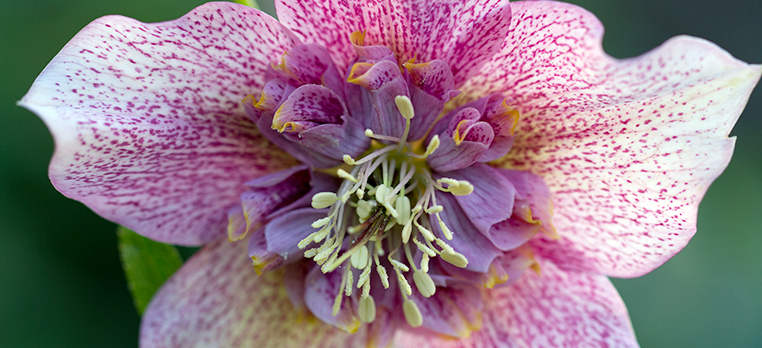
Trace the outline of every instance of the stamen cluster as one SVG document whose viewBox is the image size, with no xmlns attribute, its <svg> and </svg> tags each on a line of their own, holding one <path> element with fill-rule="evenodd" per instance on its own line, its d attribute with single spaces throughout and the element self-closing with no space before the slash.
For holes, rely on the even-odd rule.
<svg viewBox="0 0 762 348">
<path fill-rule="evenodd" d="M 319 192 L 312 197 L 312 207 L 316 209 L 328 209 L 327 216 L 313 222 L 311 227 L 319 229 L 300 241 L 298 248 L 303 249 L 316 242 L 319 246 L 305 250 L 304 255 L 319 264 L 324 274 L 341 268 L 342 276 L 341 285 L 333 306 L 333 316 L 338 314 L 344 296 L 351 296 L 355 288 L 362 290 L 357 311 L 361 321 L 368 323 L 375 321 L 376 308 L 374 298 L 370 296 L 371 276 L 374 269 L 385 289 L 391 287 L 387 266 L 392 268 L 396 276 L 396 282 L 403 298 L 403 312 L 409 324 L 414 327 L 422 325 L 421 314 L 416 304 L 408 298 L 413 290 L 408 280 L 411 271 L 413 282 L 421 295 L 428 298 L 436 294 L 436 285 L 428 273 L 430 259 L 436 257 L 463 269 L 468 263 L 466 257 L 452 248 L 445 240 L 453 240 L 453 233 L 440 217 L 443 207 L 437 204 L 437 191 L 450 193 L 457 196 L 469 195 L 474 187 L 467 181 L 447 178 L 433 179 L 425 161 L 428 156 L 436 151 L 440 143 L 438 136 L 433 136 L 422 154 L 415 153 L 416 144 L 407 143 L 411 119 L 415 116 L 412 104 L 408 96 L 397 96 L 394 101 L 400 113 L 406 120 L 406 128 L 401 138 L 374 134 L 369 128 L 364 134 L 374 140 L 369 154 L 357 160 L 344 154 L 345 165 L 336 169 L 336 175 L 343 180 L 337 192 Z M 429 221 L 423 214 L 436 216 L 443 239 L 434 234 Z M 421 254 L 420 263 L 415 262 L 413 248 L 417 248 Z M 356 273 L 360 274 L 355 282 Z"/>
</svg>

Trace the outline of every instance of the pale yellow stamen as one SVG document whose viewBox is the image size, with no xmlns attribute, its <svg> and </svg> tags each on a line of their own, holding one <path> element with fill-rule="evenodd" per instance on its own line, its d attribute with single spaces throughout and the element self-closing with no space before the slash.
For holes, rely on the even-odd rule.
<svg viewBox="0 0 762 348">
<path fill-rule="evenodd" d="M 421 225 L 416 221 L 413 221 L 414 224 L 418 230 L 423 236 L 426 240 L 432 241 L 436 239 L 433 233 L 429 230 Z"/>
<path fill-rule="evenodd" d="M 347 272 L 347 282 L 344 291 L 346 296 L 350 296 L 352 295 L 354 282 L 353 281 L 353 271 L 352 273 L 351 270 Z"/>
<path fill-rule="evenodd" d="M 315 221 L 311 224 L 311 227 L 316 228 L 320 228 L 326 225 L 331 219 L 331 217 L 324 217 L 326 218 L 322 218 Z"/>
<path fill-rule="evenodd" d="M 427 214 L 435 214 L 439 213 L 443 211 L 443 207 L 440 205 L 435 205 L 437 206 L 432 206 L 426 209 L 425 210 Z"/>
<path fill-rule="evenodd" d="M 376 314 L 376 307 L 374 299 L 372 296 L 368 296 L 368 297 L 360 299 L 358 306 L 358 316 L 360 320 L 366 323 L 371 323 L 375 320 Z"/>
<path fill-rule="evenodd" d="M 429 267 L 429 263 L 430 257 L 429 255 L 424 253 L 421 260 L 420 267 L 421 271 L 425 272 L 423 273 L 428 273 Z"/>
<path fill-rule="evenodd" d="M 405 294 L 409 295 L 408 296 L 412 295 L 412 289 L 410 285 L 404 276 L 400 271 L 398 267 L 395 270 L 397 275 L 398 281 Z"/>
<path fill-rule="evenodd" d="M 407 272 L 409 271 L 409 267 L 403 263 L 399 261 L 393 259 L 389 259 L 390 262 L 395 269 L 398 269 L 404 271 L 402 272 Z"/>
<path fill-rule="evenodd" d="M 418 327 L 422 325 L 423 319 L 421 313 L 416 304 L 416 303 L 408 299 L 403 302 L 403 312 L 406 319 L 408 323 L 411 327 Z"/>
<path fill-rule="evenodd" d="M 350 257 L 350 261 L 352 266 L 357 269 L 362 269 L 366 267 L 368 263 L 369 259 L 369 255 L 367 247 L 363 245 L 362 247 Z"/>
<path fill-rule="evenodd" d="M 402 225 L 406 224 L 409 220 L 411 216 L 410 201 L 407 196 L 403 196 L 396 199 L 395 208 L 397 210 L 398 214 L 396 221 L 398 224 Z"/>
<path fill-rule="evenodd" d="M 455 266 L 460 268 L 464 268 L 468 266 L 468 261 L 466 257 L 458 252 L 452 251 L 453 252 L 447 251 L 443 251 L 439 256 L 445 261 Z"/>
<path fill-rule="evenodd" d="M 430 257 L 434 257 L 436 256 L 436 252 L 430 248 L 425 245 L 416 238 L 413 238 L 413 241 L 420 250 L 426 255 Z"/>
<path fill-rule="evenodd" d="M 472 193 L 474 188 L 472 184 L 465 180 L 457 180 L 449 178 L 441 178 L 437 180 L 438 185 L 445 184 L 449 185 L 445 188 L 443 187 L 439 189 L 445 192 L 450 192 L 456 196 L 464 196 Z"/>
<path fill-rule="evenodd" d="M 321 209 L 329 207 L 335 203 L 338 199 L 337 195 L 332 192 L 319 192 L 312 197 L 312 207 L 316 209 Z"/>
<path fill-rule="evenodd" d="M 436 287 L 434 283 L 432 278 L 427 274 L 421 270 L 414 271 L 413 278 L 414 282 L 421 295 L 427 298 L 435 294 L 436 291 Z"/>
<path fill-rule="evenodd" d="M 358 181 L 354 176 L 344 170 L 340 168 L 337 171 L 337 176 L 340 178 L 352 181 L 352 182 L 357 183 Z"/>
<path fill-rule="evenodd" d="M 403 227 L 401 235 L 403 243 L 407 243 L 409 241 L 412 231 L 412 224 L 409 222 L 403 226 Z"/>
<path fill-rule="evenodd" d="M 388 289 L 390 285 L 388 279 L 388 275 L 385 268 L 381 265 L 379 263 L 376 270 L 379 275 L 380 278 L 385 289 Z"/>
<path fill-rule="evenodd" d="M 401 115 L 405 118 L 409 120 L 413 118 L 415 114 L 414 113 L 414 109 L 411 101 L 408 96 L 401 95 L 395 96 L 395 103 Z"/>
<path fill-rule="evenodd" d="M 442 220 L 437 213 L 437 216 L 439 223 L 440 228 L 442 231 L 444 235 L 447 240 L 451 240 L 453 239 L 453 235 L 451 231 Z"/>
</svg>

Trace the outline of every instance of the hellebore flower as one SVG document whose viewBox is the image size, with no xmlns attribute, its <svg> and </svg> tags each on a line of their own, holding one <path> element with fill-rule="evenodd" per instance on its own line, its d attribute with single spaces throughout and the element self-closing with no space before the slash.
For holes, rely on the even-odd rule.
<svg viewBox="0 0 762 348">
<path fill-rule="evenodd" d="M 258 10 L 227 3 L 207 3 L 178 20 L 150 25 L 119 16 L 102 17 L 86 27 L 54 58 L 19 104 L 41 116 L 57 141 L 50 169 L 51 182 L 65 195 L 80 201 L 102 216 L 161 242 L 205 246 L 157 292 L 142 320 L 141 346 L 245 346 L 268 347 L 398 346 L 409 347 L 637 346 L 624 304 L 606 276 L 635 277 L 651 271 L 677 253 L 694 234 L 698 204 L 709 185 L 729 163 L 735 140 L 727 137 L 762 72 L 700 38 L 677 37 L 641 57 L 617 61 L 601 50 L 602 26 L 593 15 L 575 6 L 557 2 L 457 1 L 275 1 L 280 23 Z"/>
</svg>

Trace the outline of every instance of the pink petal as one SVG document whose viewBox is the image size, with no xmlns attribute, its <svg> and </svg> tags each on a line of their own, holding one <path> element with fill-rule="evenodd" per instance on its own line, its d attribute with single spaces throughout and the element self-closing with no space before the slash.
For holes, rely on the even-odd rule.
<svg viewBox="0 0 762 348">
<path fill-rule="evenodd" d="M 371 1 L 364 0 L 296 1 L 277 0 L 275 4 L 279 20 L 307 42 L 315 42 L 326 46 L 341 67 L 345 67 L 355 53 L 348 36 L 355 31 L 366 31 L 365 44 L 387 46 L 397 53 L 399 62 L 404 62 L 416 56 L 418 61 L 428 62 L 434 59 L 441 59 L 448 63 L 453 72 L 455 84 L 459 85 L 480 68 L 497 51 L 505 36 L 510 20 L 510 7 L 507 0 L 479 0 L 457 1 L 451 0 L 432 2 L 407 0 Z"/>
<path fill-rule="evenodd" d="M 558 241 L 543 239 L 535 245 L 541 253 L 566 269 L 629 277 L 645 274 L 662 264 L 684 247 L 696 231 L 696 216 L 699 203 L 709 185 L 725 168 L 732 153 L 734 140 L 727 137 L 762 72 L 759 66 L 750 66 L 733 58 L 726 52 L 704 40 L 686 37 L 675 38 L 643 56 L 626 60 L 617 60 L 605 55 L 601 47 L 603 28 L 593 15 L 573 5 L 550 2 L 522 2 L 513 4 L 513 25 L 502 50 L 464 89 L 464 94 L 481 95 L 498 92 L 515 101 L 521 116 L 513 149 L 501 165 L 511 169 L 528 170 L 543 177 L 551 191 L 555 208 L 553 220 L 562 239 Z"/>
<path fill-rule="evenodd" d="M 499 289 L 487 290 L 482 313 L 482 329 L 473 332 L 469 338 L 455 340 L 421 336 L 407 332 L 401 332 L 397 337 L 396 343 L 400 346 L 422 348 L 431 347 L 444 348 L 469 347 L 638 347 L 624 304 L 610 281 L 604 276 L 562 271 L 550 262 L 543 262 L 541 276 L 529 271 L 513 285 Z"/>
<path fill-rule="evenodd" d="M 260 277 L 255 274 L 246 253 L 246 243 L 221 241 L 210 245 L 201 250 L 164 284 L 155 296 L 144 314 L 141 326 L 140 347 L 187 347 L 191 346 L 224 347 L 364 347 L 366 336 L 363 331 L 355 335 L 349 335 L 317 320 L 303 320 L 301 312 L 293 307 L 283 285 L 283 272 L 269 272 Z"/>
<path fill-rule="evenodd" d="M 40 116 L 52 132 L 56 142 L 56 150 L 48 171 L 54 186 L 66 196 L 80 201 L 102 216 L 159 241 L 189 245 L 200 244 L 223 237 L 226 227 L 226 209 L 236 203 L 246 180 L 293 165 L 294 161 L 263 138 L 245 116 L 240 101 L 245 95 L 263 88 L 265 68 L 297 40 L 288 31 L 266 14 L 247 7 L 225 3 L 213 3 L 199 7 L 178 20 L 148 25 L 119 15 L 104 17 L 88 25 L 64 47 L 37 79 L 29 92 L 19 103 Z"/>
</svg>

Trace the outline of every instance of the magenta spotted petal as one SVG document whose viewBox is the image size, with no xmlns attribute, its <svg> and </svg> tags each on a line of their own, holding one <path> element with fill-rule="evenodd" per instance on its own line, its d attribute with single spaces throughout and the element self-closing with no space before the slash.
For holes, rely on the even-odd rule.
<svg viewBox="0 0 762 348">
<path fill-rule="evenodd" d="M 114 15 L 97 20 L 81 31 L 46 68 L 20 103 L 43 118 L 57 141 L 49 175 L 56 188 L 105 217 L 153 239 L 183 245 L 207 244 L 160 289 L 145 312 L 141 326 L 141 346 L 370 347 L 633 347 L 637 345 L 624 305 L 606 276 L 636 276 L 654 269 L 679 251 L 695 233 L 697 207 L 708 186 L 727 166 L 735 141 L 727 137 L 762 71 L 697 38 L 679 37 L 642 56 L 626 60 L 612 59 L 601 48 L 602 27 L 594 16 L 575 6 L 550 1 L 509 3 L 501 0 L 445 1 L 284 1 L 275 1 L 281 24 L 258 10 L 227 3 L 208 3 L 175 21 L 148 25 Z"/>
<path fill-rule="evenodd" d="M 294 161 L 262 137 L 241 111 L 240 101 L 249 90 L 263 88 L 265 68 L 298 40 L 272 18 L 258 11 L 226 3 L 217 3 L 200 7 L 176 21 L 147 25 L 128 18 L 113 16 L 98 19 L 84 29 L 61 51 L 41 74 L 20 104 L 36 113 L 46 122 L 56 141 L 56 150 L 49 169 L 50 178 L 56 188 L 68 197 L 81 201 L 102 216 L 159 241 L 188 245 L 200 245 L 225 236 L 228 207 L 234 205 L 245 188 L 242 184 L 252 178 L 294 165 Z"/>
<path fill-rule="evenodd" d="M 554 205 L 554 224 L 563 237 L 560 241 L 537 241 L 536 246 L 565 269 L 627 277 L 642 275 L 656 268 L 680 251 L 695 233 L 698 206 L 709 185 L 727 167 L 735 141 L 727 137 L 762 72 L 759 66 L 740 62 L 718 47 L 701 39 L 677 37 L 641 57 L 620 61 L 605 55 L 601 47 L 603 27 L 593 15 L 572 5 L 550 2 L 520 2 L 512 5 L 514 24 L 501 50 L 485 68 L 462 88 L 467 96 L 499 92 L 514 100 L 523 120 L 517 128 L 513 150 L 499 165 L 513 169 L 528 170 L 541 176 L 550 188 Z"/>
</svg>

